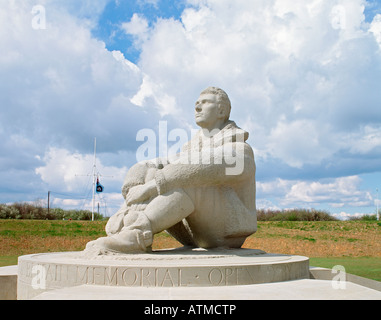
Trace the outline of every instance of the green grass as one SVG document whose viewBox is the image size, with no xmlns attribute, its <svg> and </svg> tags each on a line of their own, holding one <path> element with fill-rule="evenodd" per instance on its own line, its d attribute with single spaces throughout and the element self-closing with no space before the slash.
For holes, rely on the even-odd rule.
<svg viewBox="0 0 381 320">
<path fill-rule="evenodd" d="M 65 237 L 88 236 L 104 236 L 104 227 L 106 222 L 67 221 L 31 220 L 0 220 L 0 236 L 6 236 L 16 238 L 24 236 L 35 236 L 39 237 L 60 236 Z"/>
<path fill-rule="evenodd" d="M 339 257 L 337 258 L 310 258 L 310 265 L 316 267 L 321 267 L 331 269 L 334 267 L 339 265 L 344 267 L 346 272 L 347 273 L 374 280 L 381 281 L 381 257 L 358 257 L 354 258 L 346 257 Z"/>
<path fill-rule="evenodd" d="M 15 265 L 17 265 L 18 261 L 18 255 L 14 256 L 0 256 L 0 267 L 10 266 Z"/>
</svg>

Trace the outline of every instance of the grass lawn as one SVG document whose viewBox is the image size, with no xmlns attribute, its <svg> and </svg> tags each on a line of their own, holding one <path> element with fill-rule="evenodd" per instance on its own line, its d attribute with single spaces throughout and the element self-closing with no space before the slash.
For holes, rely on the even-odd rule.
<svg viewBox="0 0 381 320">
<path fill-rule="evenodd" d="M 381 257 L 361 257 L 351 258 L 346 257 L 342 258 L 310 258 L 310 265 L 316 267 L 321 267 L 331 269 L 335 266 L 339 265 L 345 268 L 346 273 L 360 276 L 366 278 L 381 281 Z"/>
<path fill-rule="evenodd" d="M 0 256 L 0 267 L 15 265 L 17 265 L 18 255 L 13 255 L 15 256 Z"/>
<path fill-rule="evenodd" d="M 376 222 L 364 222 L 360 221 L 344 222 L 278 222 L 258 222 L 258 232 L 247 239 L 243 248 L 250 248 L 261 249 L 267 252 L 309 256 L 311 266 L 330 268 L 337 265 L 341 265 L 345 267 L 347 273 L 381 281 L 381 225 Z M 21 220 L 0 220 L 0 266 L 16 265 L 19 256 L 36 253 L 47 252 L 79 251 L 83 250 L 89 241 L 105 236 L 105 222 L 71 221 L 43 221 Z M 173 248 L 181 246 L 178 242 L 164 232 L 155 236 L 153 249 Z"/>
</svg>

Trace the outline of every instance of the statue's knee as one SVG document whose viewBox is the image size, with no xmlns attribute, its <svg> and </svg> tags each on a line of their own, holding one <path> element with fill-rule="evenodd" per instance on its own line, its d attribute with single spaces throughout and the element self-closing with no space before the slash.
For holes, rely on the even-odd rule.
<svg viewBox="0 0 381 320">
<path fill-rule="evenodd" d="M 180 188 L 178 189 L 176 189 L 171 192 L 177 199 L 181 209 L 190 213 L 192 213 L 195 209 L 194 201 L 191 198 L 186 192 L 184 189 Z"/>
</svg>

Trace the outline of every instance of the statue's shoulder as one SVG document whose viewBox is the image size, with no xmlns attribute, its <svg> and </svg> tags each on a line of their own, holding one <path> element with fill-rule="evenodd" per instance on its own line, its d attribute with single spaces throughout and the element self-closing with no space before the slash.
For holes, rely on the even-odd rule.
<svg viewBox="0 0 381 320">
<path fill-rule="evenodd" d="M 233 121 L 228 121 L 224 128 L 220 131 L 219 137 L 222 141 L 223 138 L 224 143 L 230 142 L 234 143 L 237 142 L 241 142 L 243 143 L 247 141 L 249 137 L 249 133 L 241 128 Z"/>
</svg>

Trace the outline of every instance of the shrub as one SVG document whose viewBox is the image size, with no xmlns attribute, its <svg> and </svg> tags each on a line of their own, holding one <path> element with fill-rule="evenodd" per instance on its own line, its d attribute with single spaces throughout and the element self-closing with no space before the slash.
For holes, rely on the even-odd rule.
<svg viewBox="0 0 381 320">
<path fill-rule="evenodd" d="M 376 214 L 372 215 L 365 214 L 367 215 L 364 215 L 356 217 L 350 217 L 349 220 L 352 221 L 377 221 L 377 216 Z"/>
<path fill-rule="evenodd" d="M 91 220 L 93 214 L 89 211 L 83 210 L 65 210 L 58 208 L 53 208 L 48 211 L 47 209 L 38 204 L 33 205 L 29 203 L 17 203 L 10 205 L 0 204 L 0 219 L 20 219 L 43 220 L 70 220 Z M 94 220 L 103 220 L 103 215 L 94 212 Z"/>
<path fill-rule="evenodd" d="M 332 216 L 327 212 L 325 211 L 301 209 L 283 210 L 284 211 L 276 210 L 269 210 L 259 209 L 257 211 L 258 221 L 337 221 L 337 219 Z"/>
<path fill-rule="evenodd" d="M 15 207 L 5 205 L 1 205 L 0 208 L 0 218 L 3 219 L 20 219 L 21 217 L 19 210 Z"/>
</svg>

